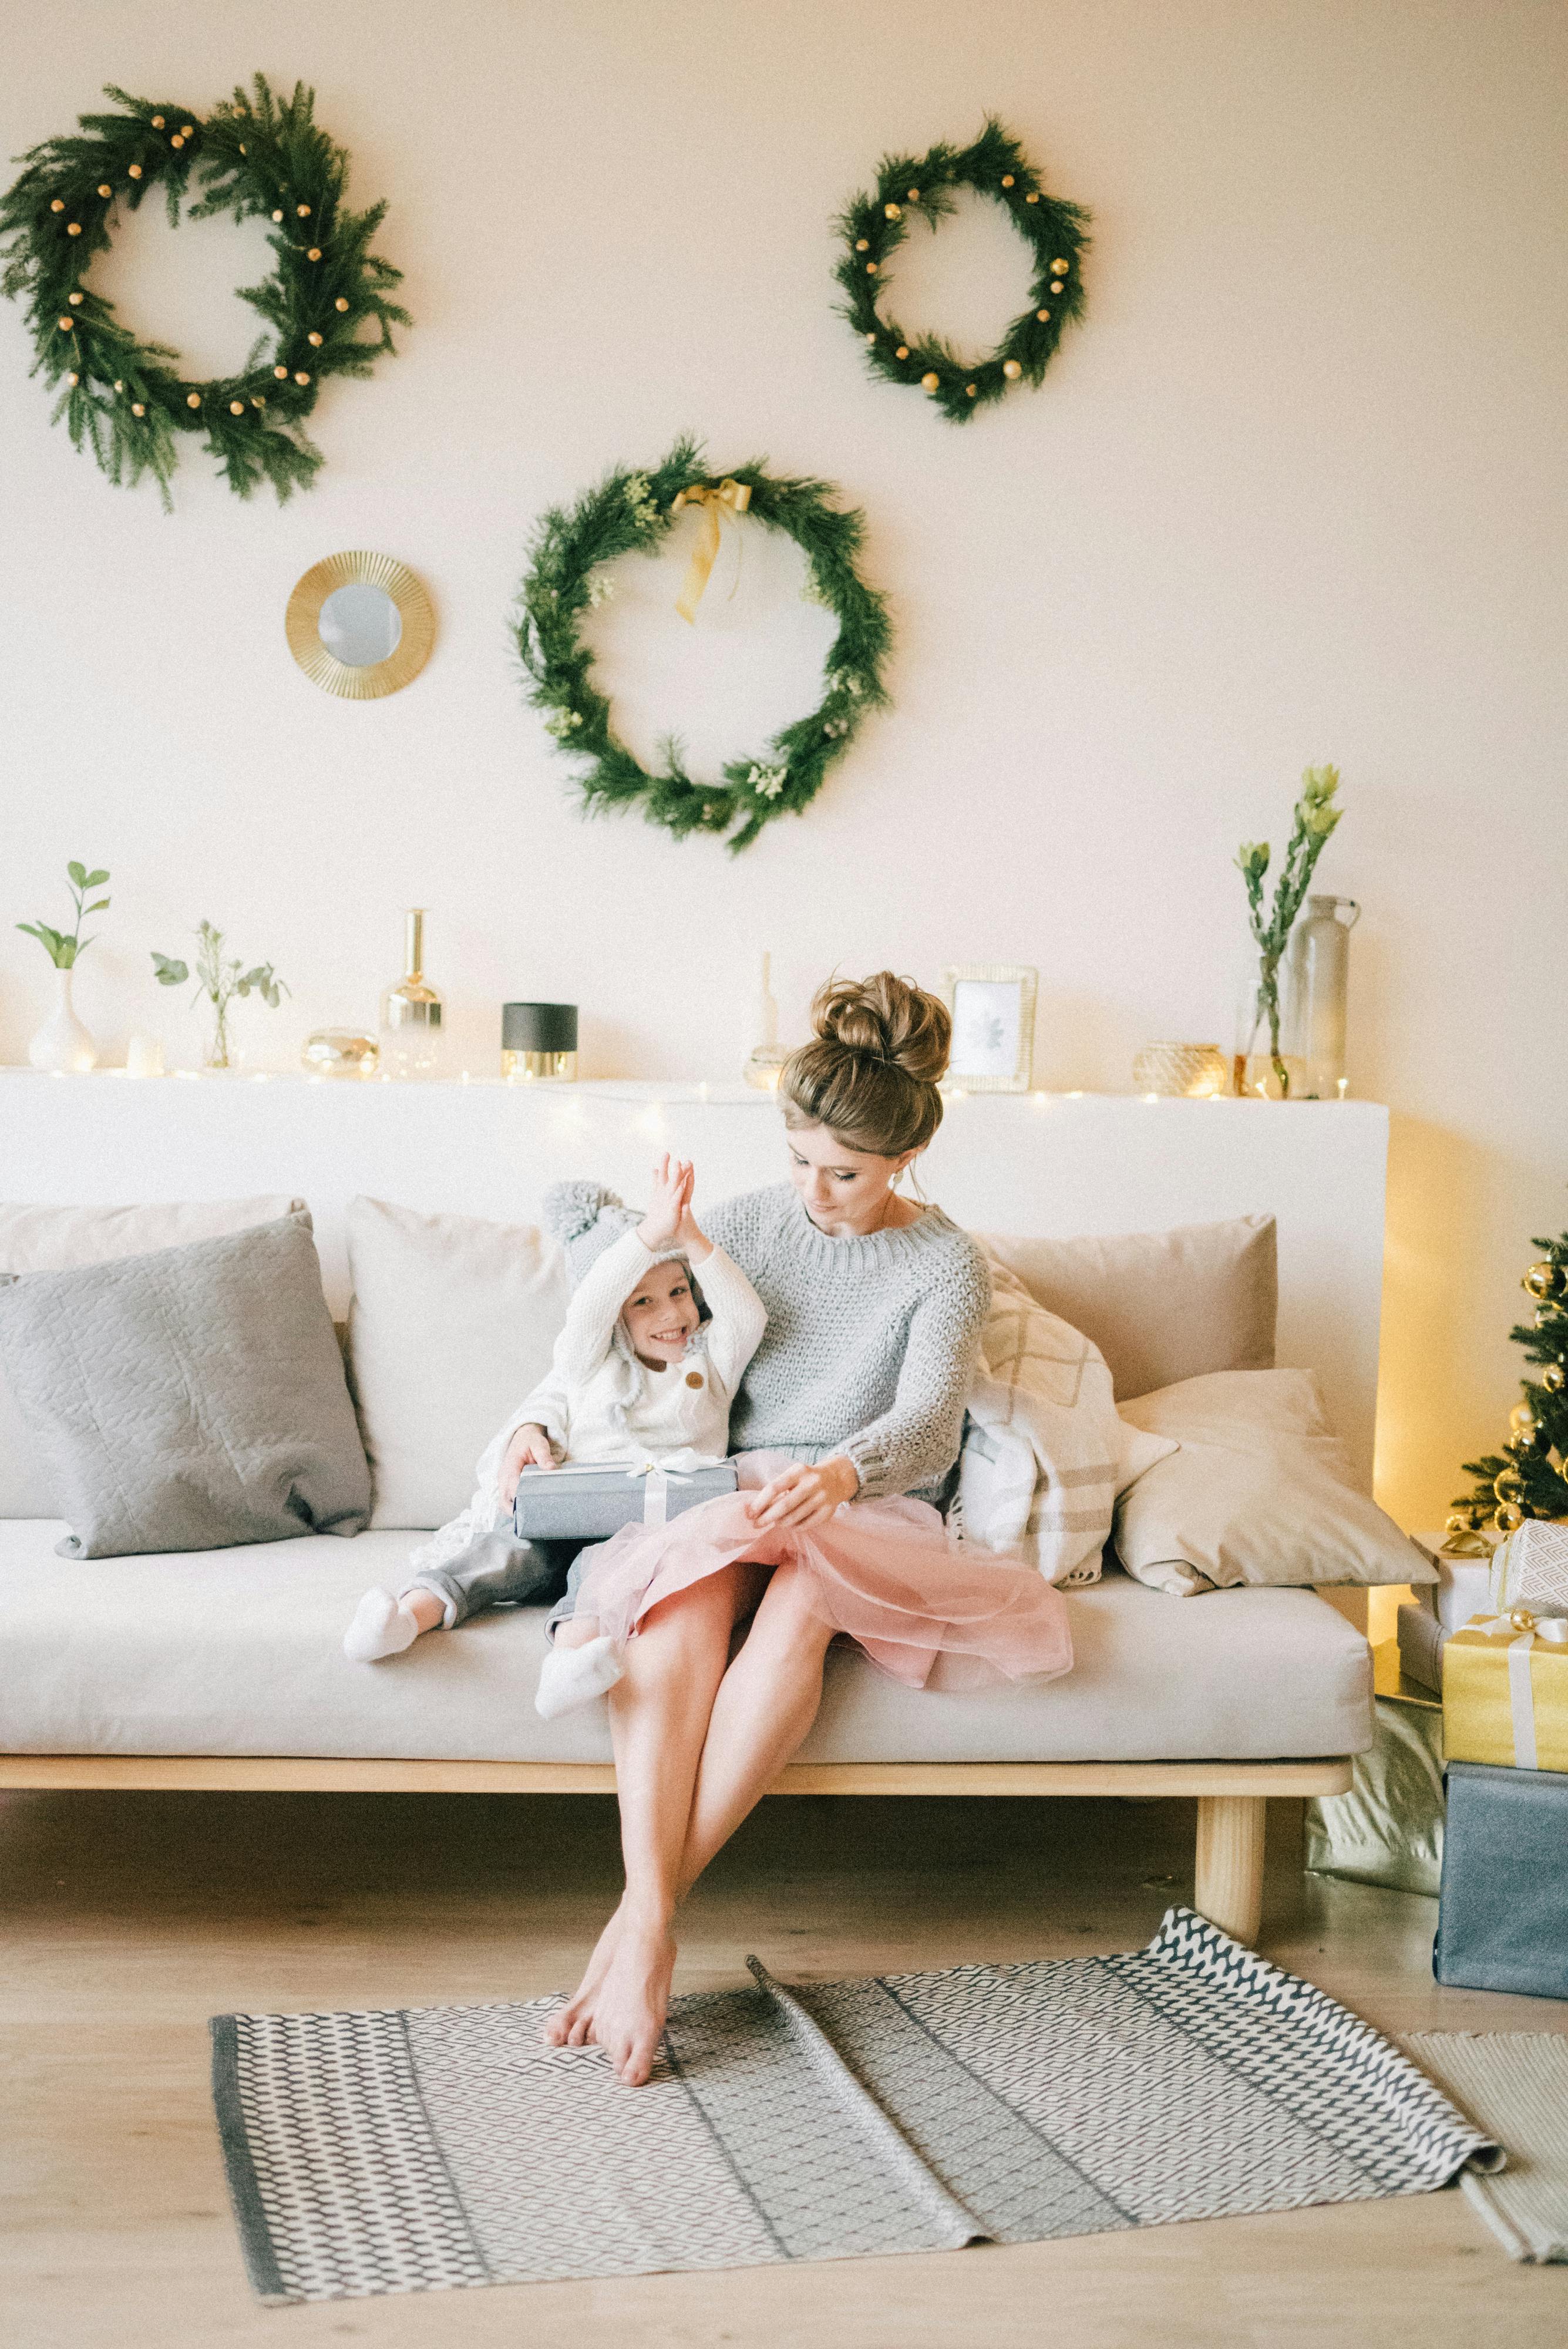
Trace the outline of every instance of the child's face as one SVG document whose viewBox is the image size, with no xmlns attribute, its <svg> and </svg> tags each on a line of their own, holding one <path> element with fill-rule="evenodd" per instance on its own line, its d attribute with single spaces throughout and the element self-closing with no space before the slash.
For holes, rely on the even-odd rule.
<svg viewBox="0 0 1568 2349">
<path fill-rule="evenodd" d="M 683 1356 L 689 1338 L 699 1325 L 700 1317 L 686 1265 L 670 1260 L 654 1267 L 622 1307 L 622 1317 L 632 1350 L 646 1361 L 666 1366 Z"/>
</svg>

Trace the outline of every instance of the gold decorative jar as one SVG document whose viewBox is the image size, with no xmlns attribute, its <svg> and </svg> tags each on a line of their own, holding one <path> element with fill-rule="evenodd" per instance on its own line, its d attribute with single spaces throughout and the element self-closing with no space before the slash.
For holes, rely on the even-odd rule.
<svg viewBox="0 0 1568 2349">
<path fill-rule="evenodd" d="M 427 983 L 422 968 L 424 908 L 407 911 L 405 933 L 405 968 L 401 979 L 385 991 L 381 999 L 379 1046 L 381 1072 L 393 1077 L 424 1077 L 437 1075 L 441 1069 L 442 1004 L 439 993 Z"/>
<path fill-rule="evenodd" d="M 316 1031 L 307 1038 L 301 1053 L 301 1063 L 306 1073 L 320 1076 L 369 1078 L 378 1073 L 379 1053 L 376 1037 L 348 1029 L 327 1029 Z"/>
<path fill-rule="evenodd" d="M 1172 1097 L 1210 1098 L 1225 1092 L 1230 1075 L 1224 1055 L 1217 1044 L 1161 1041 L 1144 1047 L 1133 1060 L 1134 1088 L 1140 1093 Z"/>
<path fill-rule="evenodd" d="M 542 1002 L 514 1001 L 503 1005 L 501 1074 L 508 1081 L 575 1081 L 577 1074 L 578 1013 L 576 1005 Z"/>
</svg>

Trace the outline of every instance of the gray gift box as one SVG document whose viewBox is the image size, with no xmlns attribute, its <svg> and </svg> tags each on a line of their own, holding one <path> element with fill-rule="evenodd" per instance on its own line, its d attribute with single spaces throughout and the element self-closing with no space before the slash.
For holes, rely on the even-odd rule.
<svg viewBox="0 0 1568 2349">
<path fill-rule="evenodd" d="M 1568 1775 L 1455 1762 L 1447 1773 L 1448 1820 L 1433 1973 L 1441 1984 L 1568 1999 Z"/>
<path fill-rule="evenodd" d="M 520 1478 L 514 1504 L 514 1526 L 519 1537 L 526 1539 L 564 1538 L 583 1541 L 607 1538 L 626 1525 L 664 1521 L 708 1501 L 735 1493 L 738 1476 L 732 1461 L 711 1467 L 684 1473 L 668 1472 L 657 1481 L 649 1474 L 617 1465 L 575 1467 L 570 1464 L 553 1470 L 525 1470 Z"/>
</svg>

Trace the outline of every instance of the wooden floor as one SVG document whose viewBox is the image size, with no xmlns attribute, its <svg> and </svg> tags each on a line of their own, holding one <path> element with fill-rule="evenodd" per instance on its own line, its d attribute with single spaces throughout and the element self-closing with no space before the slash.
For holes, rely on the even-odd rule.
<svg viewBox="0 0 1568 2349">
<path fill-rule="evenodd" d="M 524 1997 L 570 1984 L 616 1882 L 611 1807 L 593 1798 L 16 1794 L 0 1796 L 0 2336 L 16 2349 L 265 2349 L 348 2341 L 427 2349 L 597 2349 L 600 2342 L 657 2349 L 1001 2349 L 1160 2344 L 1160 2349 L 1331 2349 L 1389 2342 L 1559 2349 L 1568 2335 L 1568 2269 L 1530 2270 L 1509 2263 L 1457 2193 L 929 2257 L 439 2294 L 269 2312 L 251 2299 L 228 2213 L 207 2091 L 207 2017 L 218 2011 L 397 2005 Z M 1188 1897 L 1193 1828 L 1190 1804 L 799 1798 L 769 1802 L 691 1903 L 677 1989 L 737 1984 L 748 1950 L 788 1979 L 1131 1948 L 1149 1937 L 1168 1901 Z M 1275 1803 L 1263 1947 L 1384 2028 L 1568 2030 L 1568 2005 L 1437 1990 L 1429 1973 L 1435 1903 L 1301 1875 L 1298 1805 Z"/>
</svg>

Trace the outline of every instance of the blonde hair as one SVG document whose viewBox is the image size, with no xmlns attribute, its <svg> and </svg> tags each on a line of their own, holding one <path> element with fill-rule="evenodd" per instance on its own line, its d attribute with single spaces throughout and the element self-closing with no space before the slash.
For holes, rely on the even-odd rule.
<svg viewBox="0 0 1568 2349">
<path fill-rule="evenodd" d="M 912 982 L 885 970 L 861 981 L 832 979 L 818 991 L 812 1007 L 814 1039 L 792 1055 L 780 1072 L 778 1091 L 787 1126 L 825 1126 L 848 1148 L 890 1158 L 925 1148 L 941 1123 L 942 1102 L 937 1083 L 948 1067 L 951 1022 L 944 1004 Z"/>
</svg>

